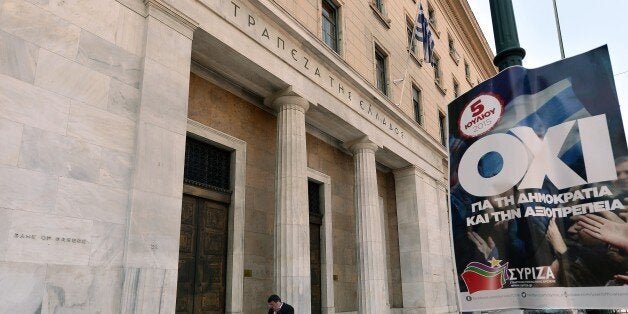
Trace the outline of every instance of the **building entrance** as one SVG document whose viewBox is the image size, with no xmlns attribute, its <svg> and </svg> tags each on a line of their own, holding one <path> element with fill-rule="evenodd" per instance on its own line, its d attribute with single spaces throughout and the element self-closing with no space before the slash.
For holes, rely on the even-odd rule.
<svg viewBox="0 0 628 314">
<path fill-rule="evenodd" d="M 184 194 L 182 207 L 179 260 L 176 313 L 212 314 L 225 313 L 225 304 L 226 282 L 228 206 L 224 204 L 200 197 Z"/>
</svg>

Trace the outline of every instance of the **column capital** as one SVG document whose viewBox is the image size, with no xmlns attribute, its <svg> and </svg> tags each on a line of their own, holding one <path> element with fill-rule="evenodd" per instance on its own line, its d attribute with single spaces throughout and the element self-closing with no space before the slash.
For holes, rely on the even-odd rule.
<svg viewBox="0 0 628 314">
<path fill-rule="evenodd" d="M 356 154 L 357 153 L 361 150 L 369 150 L 375 153 L 382 146 L 380 146 L 369 139 L 368 136 L 363 136 L 363 137 L 347 142 L 343 145 L 345 148 L 349 149 L 352 153 Z"/>
<path fill-rule="evenodd" d="M 305 113 L 309 107 L 309 101 L 302 97 L 294 91 L 290 85 L 289 87 L 268 97 L 263 102 L 268 106 L 272 107 L 276 112 L 289 108 L 299 110 Z"/>
<path fill-rule="evenodd" d="M 194 20 L 182 12 L 173 7 L 169 4 L 162 0 L 144 0 L 144 4 L 146 5 L 147 15 L 153 17 L 190 39 L 192 39 L 194 30 L 199 27 L 199 23 Z"/>
</svg>

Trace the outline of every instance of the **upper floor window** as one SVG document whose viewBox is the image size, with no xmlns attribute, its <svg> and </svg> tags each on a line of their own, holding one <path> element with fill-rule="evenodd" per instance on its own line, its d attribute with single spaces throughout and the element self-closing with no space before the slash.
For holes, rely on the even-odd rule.
<svg viewBox="0 0 628 314">
<path fill-rule="evenodd" d="M 338 46 L 338 12 L 337 8 L 333 3 L 328 0 L 322 0 L 322 25 L 323 41 L 332 49 L 337 52 L 339 51 Z"/>
<path fill-rule="evenodd" d="M 464 65 L 465 71 L 465 75 L 466 79 L 470 81 L 471 79 L 471 72 L 470 67 L 468 63 L 468 62 L 465 61 Z"/>
<path fill-rule="evenodd" d="M 428 20 L 431 25 L 435 28 L 436 24 L 436 17 L 435 12 L 432 6 L 428 3 Z"/>
<path fill-rule="evenodd" d="M 416 42 L 412 42 L 414 41 L 412 40 L 413 34 L 414 26 L 412 21 L 406 18 L 407 41 L 408 50 L 413 53 L 416 53 Z"/>
<path fill-rule="evenodd" d="M 447 145 L 446 128 L 446 117 L 443 113 L 439 111 L 439 123 L 440 137 L 441 143 L 444 147 L 445 146 Z"/>
<path fill-rule="evenodd" d="M 456 50 L 455 43 L 453 37 L 450 35 L 448 35 L 448 43 L 449 53 L 452 58 L 457 65 L 459 61 L 459 56 Z"/>
<path fill-rule="evenodd" d="M 375 6 L 379 11 L 383 13 L 384 11 L 384 5 L 383 1 L 385 0 L 374 0 L 374 2 L 373 2 Z"/>
<path fill-rule="evenodd" d="M 453 93 L 454 99 L 458 97 L 459 95 L 459 85 L 455 78 L 453 80 Z"/>
<path fill-rule="evenodd" d="M 412 100 L 414 112 L 414 117 L 416 122 L 421 125 L 422 123 L 421 101 L 420 96 L 421 98 L 421 93 L 419 89 L 413 85 L 412 88 Z"/>
<path fill-rule="evenodd" d="M 440 66 L 440 59 L 438 55 L 434 54 L 433 57 L 433 61 L 434 61 L 433 65 L 434 75 L 435 82 L 440 85 L 441 85 L 441 75 L 442 77 Z"/>
<path fill-rule="evenodd" d="M 386 70 L 387 56 L 380 48 L 376 46 L 375 49 L 375 67 L 376 81 L 376 85 L 379 90 L 386 95 L 388 95 L 387 86 L 387 75 Z"/>
</svg>

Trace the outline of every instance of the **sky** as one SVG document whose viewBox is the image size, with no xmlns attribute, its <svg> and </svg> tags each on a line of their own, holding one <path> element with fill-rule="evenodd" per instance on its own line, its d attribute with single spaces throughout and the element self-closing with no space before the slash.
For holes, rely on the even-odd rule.
<svg viewBox="0 0 628 314">
<path fill-rule="evenodd" d="M 556 0 L 565 54 L 566 58 L 585 52 L 605 44 L 608 44 L 615 83 L 622 114 L 624 129 L 628 129 L 628 0 L 622 0 Z M 557 61 L 561 59 L 559 44 L 552 0 L 512 0 L 519 38 L 520 45 L 526 50 L 526 55 L 523 61 L 523 66 L 527 68 L 536 68 Z M 490 12 L 489 0 L 467 0 L 482 30 L 494 53 L 495 49 Z"/>
</svg>

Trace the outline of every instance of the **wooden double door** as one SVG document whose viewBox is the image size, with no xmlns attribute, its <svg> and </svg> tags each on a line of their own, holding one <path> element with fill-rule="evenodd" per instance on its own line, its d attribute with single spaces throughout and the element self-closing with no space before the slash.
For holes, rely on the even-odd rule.
<svg viewBox="0 0 628 314">
<path fill-rule="evenodd" d="M 226 285 L 228 206 L 224 204 L 199 197 L 184 194 L 182 207 L 179 260 L 176 313 L 195 313 L 210 314 L 225 313 Z"/>
</svg>

